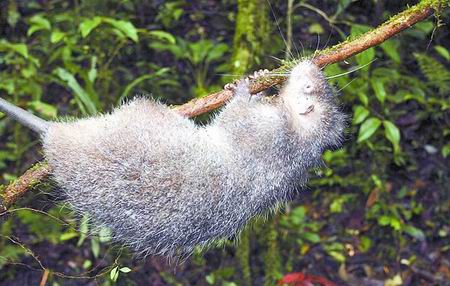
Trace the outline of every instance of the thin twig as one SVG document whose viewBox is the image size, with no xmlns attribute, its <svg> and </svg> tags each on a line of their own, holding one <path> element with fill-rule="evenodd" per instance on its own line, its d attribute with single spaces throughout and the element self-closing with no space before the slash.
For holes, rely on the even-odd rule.
<svg viewBox="0 0 450 286">
<path fill-rule="evenodd" d="M 41 286 L 45 286 L 47 282 L 49 274 L 50 273 L 48 269 L 45 269 L 43 275 L 41 279 L 41 281 L 39 285 Z"/>
</svg>

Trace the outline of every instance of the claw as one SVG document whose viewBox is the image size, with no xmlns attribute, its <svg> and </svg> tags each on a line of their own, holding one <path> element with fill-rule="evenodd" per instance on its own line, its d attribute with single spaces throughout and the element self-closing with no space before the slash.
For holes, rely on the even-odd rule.
<svg viewBox="0 0 450 286">
<path fill-rule="evenodd" d="M 261 70 L 256 71 L 251 75 L 250 75 L 245 78 L 240 80 L 236 80 L 232 83 L 229 83 L 224 86 L 225 91 L 226 90 L 235 91 L 240 82 L 244 82 L 248 85 L 252 81 L 256 79 L 269 73 L 269 70 L 265 69 L 261 69 Z"/>
<path fill-rule="evenodd" d="M 262 70 L 255 71 L 252 76 L 251 74 L 248 78 L 252 79 L 252 80 L 265 75 L 269 73 L 269 70 L 265 69 L 260 69 Z"/>
<path fill-rule="evenodd" d="M 226 90 L 234 91 L 235 90 L 237 86 L 236 87 L 236 83 L 227 83 L 224 87 L 225 91 Z"/>
</svg>

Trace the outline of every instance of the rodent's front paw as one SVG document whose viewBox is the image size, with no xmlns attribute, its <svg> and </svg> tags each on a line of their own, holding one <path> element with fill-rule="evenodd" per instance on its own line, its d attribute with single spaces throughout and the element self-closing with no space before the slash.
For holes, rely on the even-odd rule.
<svg viewBox="0 0 450 286">
<path fill-rule="evenodd" d="M 237 83 L 236 81 L 232 83 L 227 83 L 224 87 L 225 90 L 229 90 L 234 92 L 236 88 L 236 83 Z"/>
<path fill-rule="evenodd" d="M 250 75 L 245 78 L 240 80 L 236 80 L 232 83 L 229 83 L 224 86 L 225 91 L 226 90 L 229 90 L 235 92 L 239 85 L 243 82 L 248 86 L 250 83 L 252 81 L 262 76 L 264 76 L 268 74 L 269 72 L 269 70 L 265 69 L 261 69 L 257 71 L 256 71 L 251 75 Z"/>
<path fill-rule="evenodd" d="M 248 78 L 251 80 L 254 80 L 262 76 L 268 75 L 269 71 L 268 69 L 261 69 L 259 70 L 254 72 L 252 76 L 251 74 Z"/>
<path fill-rule="evenodd" d="M 251 95 L 249 87 L 250 83 L 250 79 L 248 78 L 244 78 L 246 79 L 239 80 L 236 84 L 234 91 L 235 96 L 246 96 L 250 97 Z"/>
</svg>

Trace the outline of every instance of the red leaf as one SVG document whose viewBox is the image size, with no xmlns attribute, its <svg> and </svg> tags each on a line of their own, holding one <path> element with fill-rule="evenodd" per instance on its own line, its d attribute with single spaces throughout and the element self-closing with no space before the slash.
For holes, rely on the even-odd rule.
<svg viewBox="0 0 450 286">
<path fill-rule="evenodd" d="M 325 278 L 320 276 L 309 275 L 299 272 L 295 272 L 297 273 L 290 273 L 285 275 L 278 283 L 279 285 L 286 284 L 287 284 L 295 286 L 308 286 L 313 284 L 311 283 L 317 283 L 323 286 L 337 286 L 337 285 Z"/>
<path fill-rule="evenodd" d="M 305 278 L 305 274 L 301 273 L 302 272 L 299 272 L 295 273 L 290 273 L 285 275 L 285 276 L 277 283 L 281 285 L 284 284 L 290 284 L 295 283 L 304 282 Z"/>
<path fill-rule="evenodd" d="M 313 275 L 309 276 L 311 282 L 318 283 L 323 286 L 337 286 L 336 284 L 325 278 L 321 276 L 311 276 Z"/>
</svg>

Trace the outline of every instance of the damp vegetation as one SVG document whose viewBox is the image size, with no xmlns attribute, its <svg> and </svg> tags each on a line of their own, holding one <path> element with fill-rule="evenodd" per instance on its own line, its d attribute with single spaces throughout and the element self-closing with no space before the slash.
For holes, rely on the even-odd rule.
<svg viewBox="0 0 450 286">
<path fill-rule="evenodd" d="M 50 168 L 43 160 L 38 137 L 0 114 L 0 285 L 218 285 L 223 286 L 254 285 L 443 285 L 450 280 L 448 200 L 450 142 L 450 45 L 448 0 L 423 0 L 404 7 L 400 1 L 297 1 L 289 0 L 185 1 L 179 0 L 157 1 L 118 0 L 106 1 L 23 1 L 8 0 L 0 2 L 0 96 L 48 120 L 63 117 L 83 117 L 109 111 L 115 106 L 136 96 L 152 97 L 170 105 L 182 115 L 204 122 L 233 95 L 222 87 L 226 84 L 258 69 L 268 69 L 272 72 L 251 84 L 252 94 L 265 90 L 272 95 L 298 60 L 308 58 L 323 68 L 335 90 L 339 92 L 343 110 L 350 116 L 344 148 L 324 153 L 324 168 L 311 171 L 311 183 L 279 212 L 256 218 L 236 239 L 219 241 L 214 248 L 199 250 L 182 261 L 156 257 L 138 260 L 120 245 L 112 244 L 109 229 L 90 229 L 89 214 L 74 215 L 69 207 L 59 202 L 60 189 L 51 182 Z"/>
</svg>

